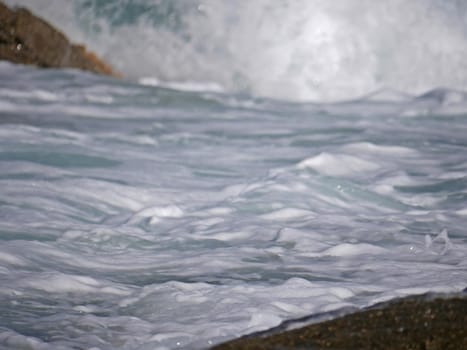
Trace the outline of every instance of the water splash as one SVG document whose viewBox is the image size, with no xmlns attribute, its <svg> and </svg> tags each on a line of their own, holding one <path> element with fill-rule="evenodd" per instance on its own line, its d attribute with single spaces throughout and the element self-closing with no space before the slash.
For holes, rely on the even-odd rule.
<svg viewBox="0 0 467 350">
<path fill-rule="evenodd" d="M 425 245 L 427 250 L 440 255 L 444 255 L 448 250 L 452 249 L 452 244 L 448 236 L 448 233 L 446 229 L 443 229 L 435 238 L 431 238 L 431 236 L 427 234 L 425 237 Z"/>
<path fill-rule="evenodd" d="M 463 89 L 467 88 L 467 6 L 463 1 L 417 0 L 409 2 L 398 0 L 390 2 L 358 1 L 332 2 L 320 0 L 278 1 L 273 4 L 265 0 L 237 3 L 216 0 L 188 1 L 149 0 L 125 1 L 75 0 L 65 6 L 57 0 L 10 0 L 6 2 L 25 4 L 55 23 L 75 40 L 83 41 L 132 79 L 155 78 L 163 84 L 188 82 L 214 84 L 228 91 L 289 100 L 337 100 L 354 98 L 385 87 L 417 94 L 441 86 Z"/>
</svg>

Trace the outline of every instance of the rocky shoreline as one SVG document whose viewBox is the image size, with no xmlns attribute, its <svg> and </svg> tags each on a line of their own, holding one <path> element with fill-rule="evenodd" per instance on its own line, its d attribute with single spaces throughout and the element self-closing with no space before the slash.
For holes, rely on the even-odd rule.
<svg viewBox="0 0 467 350">
<path fill-rule="evenodd" d="M 454 350 L 467 349 L 467 295 L 465 293 L 455 296 L 422 296 L 405 298 L 382 304 L 334 319 L 309 325 L 302 328 L 283 331 L 279 329 L 240 338 L 215 346 L 211 350 L 302 350 L 306 349 L 315 350 L 325 349 L 354 350 Z"/>
<path fill-rule="evenodd" d="M 45 68 L 74 68 L 89 71 L 98 74 L 102 74 L 117 77 L 121 76 L 112 67 L 99 58 L 93 53 L 87 50 L 84 46 L 71 43 L 64 34 L 52 26 L 44 20 L 34 15 L 28 10 L 24 8 L 11 9 L 0 1 L 0 60 L 5 60 L 19 64 L 27 64 Z"/>
</svg>

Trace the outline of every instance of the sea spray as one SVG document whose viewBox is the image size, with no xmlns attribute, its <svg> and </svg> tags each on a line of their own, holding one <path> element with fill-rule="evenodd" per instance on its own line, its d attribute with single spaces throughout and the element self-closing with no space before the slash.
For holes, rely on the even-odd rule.
<svg viewBox="0 0 467 350">
<path fill-rule="evenodd" d="M 422 0 L 381 2 L 352 0 L 340 2 L 319 0 L 279 1 L 272 2 L 263 0 L 236 2 L 212 0 L 196 1 L 178 1 L 154 0 L 122 1 L 76 0 L 66 3 L 50 0 L 10 0 L 9 3 L 22 3 L 36 10 L 65 31 L 72 39 L 83 41 L 132 79 L 154 78 L 153 82 L 215 84 L 227 91 L 297 101 L 331 101 L 355 98 L 382 88 L 391 88 L 410 93 L 421 93 L 437 87 L 466 88 L 467 74 L 467 5 L 461 1 Z"/>
</svg>

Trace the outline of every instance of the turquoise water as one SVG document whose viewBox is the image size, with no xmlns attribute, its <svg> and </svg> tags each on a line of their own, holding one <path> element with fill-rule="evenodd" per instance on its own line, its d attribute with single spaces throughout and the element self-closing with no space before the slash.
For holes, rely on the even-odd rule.
<svg viewBox="0 0 467 350">
<path fill-rule="evenodd" d="M 263 12 L 265 31 L 283 11 L 284 32 L 274 34 L 263 48 L 273 59 L 267 70 L 257 70 L 265 61 L 239 60 L 240 55 L 224 61 L 229 41 L 242 53 L 253 45 L 241 39 L 242 12 L 231 12 L 232 22 L 223 22 L 230 7 L 226 3 L 203 2 L 204 6 L 215 6 L 220 17 L 204 15 L 206 27 L 200 27 L 196 11 L 209 11 L 190 2 L 120 2 L 120 14 L 109 2 L 73 1 L 59 8 L 53 0 L 29 4 L 49 11 L 51 21 L 64 21 L 67 34 L 86 37 L 91 24 L 101 29 L 86 39 L 129 76 L 122 81 L 71 70 L 41 70 L 0 62 L 0 349 L 199 349 L 238 336 L 276 326 L 284 320 L 350 307 L 359 308 L 392 298 L 429 292 L 456 292 L 467 288 L 467 101 L 463 65 L 456 65 L 466 47 L 453 43 L 436 49 L 422 44 L 427 56 L 410 70 L 403 61 L 385 62 L 405 79 L 398 80 L 384 70 L 375 81 L 376 68 L 356 59 L 361 53 L 342 49 L 340 29 L 352 25 L 352 8 L 313 1 L 322 31 L 302 21 L 301 13 L 310 8 L 303 2 L 268 8 L 261 0 L 247 6 L 252 26 Z M 334 66 L 322 78 L 319 88 L 298 79 L 302 72 L 285 69 L 275 51 L 301 23 L 324 51 L 323 67 Z M 132 50 L 159 31 L 179 52 L 177 60 L 149 55 L 159 41 L 149 41 L 147 55 L 140 54 L 132 64 L 118 40 L 129 28 L 139 32 Z M 436 35 L 458 33 L 450 39 L 462 40 L 462 4 L 455 2 L 415 2 L 410 4 L 440 15 L 429 22 L 435 27 L 449 17 L 453 25 Z M 364 27 L 384 11 L 393 16 L 406 5 L 396 1 L 393 5 L 365 5 L 366 20 L 353 27 L 353 33 L 365 33 Z M 206 45 L 225 41 L 224 52 L 199 46 L 206 29 L 215 22 L 220 36 L 206 41 Z M 362 52 L 373 52 L 375 39 L 358 35 Z M 419 51 L 411 38 L 398 50 L 408 57 Z M 421 32 L 428 20 L 415 17 L 412 33 Z M 362 65 L 353 76 L 345 65 L 351 61 Z M 154 66 L 169 67 L 165 76 Z M 289 48 L 298 61 L 298 46 Z M 197 70 L 203 56 L 206 70 Z M 188 41 L 185 28 L 193 30 Z M 182 37 L 186 45 L 174 45 Z M 319 66 L 316 60 L 306 71 Z M 409 20 L 402 16 L 401 27 Z"/>
</svg>

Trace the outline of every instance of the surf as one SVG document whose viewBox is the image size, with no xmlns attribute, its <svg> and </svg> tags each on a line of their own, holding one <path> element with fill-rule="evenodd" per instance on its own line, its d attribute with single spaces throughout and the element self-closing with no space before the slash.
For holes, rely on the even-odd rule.
<svg viewBox="0 0 467 350">
<path fill-rule="evenodd" d="M 215 86 L 217 90 L 292 101 L 333 101 L 353 99 L 384 88 L 418 95 L 438 87 L 466 90 L 467 86 L 467 67 L 464 62 L 467 55 L 467 5 L 462 1 L 418 0 L 408 2 L 399 0 L 388 3 L 377 3 L 370 1 L 357 1 L 333 2 L 318 0 L 283 1 L 272 4 L 265 0 L 236 4 L 226 1 L 160 1 L 142 0 L 130 2 L 114 2 L 79 0 L 65 4 L 59 1 L 10 0 L 6 2 L 28 5 L 67 33 L 72 40 L 84 42 L 119 71 L 134 80 L 159 82 L 162 86 L 175 85 Z"/>
</svg>

